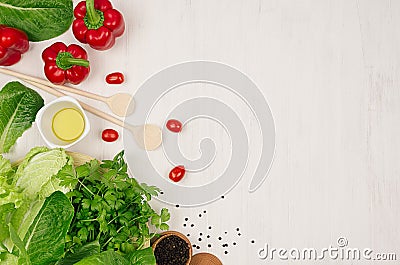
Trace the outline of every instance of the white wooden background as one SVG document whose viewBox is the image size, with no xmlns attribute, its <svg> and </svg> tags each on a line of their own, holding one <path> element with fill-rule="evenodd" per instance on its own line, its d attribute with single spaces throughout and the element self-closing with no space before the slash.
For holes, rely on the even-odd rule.
<svg viewBox="0 0 400 265">
<path fill-rule="evenodd" d="M 110 95 L 118 91 L 134 92 L 149 76 L 170 65 L 189 60 L 209 60 L 223 62 L 241 70 L 254 80 L 267 98 L 275 118 L 277 139 L 276 157 L 267 180 L 255 194 L 247 194 L 248 180 L 258 159 L 252 159 L 244 181 L 222 200 L 203 207 L 186 209 L 170 207 L 172 214 L 171 228 L 190 234 L 193 243 L 202 246 L 197 252 L 207 250 L 207 244 L 213 244 L 209 251 L 215 253 L 227 265 L 252 264 L 272 264 L 257 258 L 257 251 L 267 242 L 273 247 L 296 248 L 310 247 L 321 248 L 335 245 L 338 237 L 343 236 L 347 238 L 351 247 L 367 247 L 384 252 L 397 252 L 400 241 L 400 192 L 399 188 L 400 158 L 400 1 L 390 0 L 171 0 L 167 1 L 113 0 L 114 5 L 124 13 L 128 30 L 111 51 L 97 52 L 87 48 L 93 68 L 90 77 L 81 87 L 93 92 Z M 107 127 L 117 128 L 90 115 L 92 130 L 89 136 L 70 150 L 87 153 L 98 158 L 110 158 L 123 147 L 122 140 L 108 145 L 100 140 L 100 132 Z M 33 44 L 30 51 L 14 69 L 42 77 L 41 51 L 55 40 Z M 44 144 L 35 127 L 23 135 L 9 157 L 15 159 L 24 155 L 32 147 Z M 114 70 L 125 72 L 128 81 L 122 86 L 107 86 L 103 76 Z M 197 137 L 200 128 L 206 127 L 216 142 L 226 140 L 214 125 L 195 123 L 187 133 Z M 366 262 L 325 261 L 316 262 L 273 261 L 273 264 L 362 264 Z M 190 155 L 196 155 L 197 145 L 183 140 L 183 149 Z M 76 42 L 70 31 L 57 39 L 69 43 Z M 199 232 L 211 235 L 208 241 L 204 235 L 201 243 L 197 242 Z M 107 110 L 102 103 L 86 101 L 99 108 Z M 1 85 L 13 79 L 0 75 Z M 249 135 L 257 134 L 257 127 L 250 126 Z M 42 92 L 47 102 L 54 98 Z M 186 217 L 190 218 L 186 228 L 182 226 Z M 237 236 L 236 227 L 240 228 L 242 236 Z M 201 218 L 197 216 L 204 210 L 208 211 Z M 222 248 L 222 243 L 229 243 L 229 248 Z M 157 208 L 166 206 L 155 202 Z M 223 240 L 216 239 L 221 235 Z"/>
</svg>

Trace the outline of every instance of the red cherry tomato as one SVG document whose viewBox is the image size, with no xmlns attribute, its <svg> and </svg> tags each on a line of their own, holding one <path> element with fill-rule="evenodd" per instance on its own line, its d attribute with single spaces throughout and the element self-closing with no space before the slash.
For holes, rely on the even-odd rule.
<svg viewBox="0 0 400 265">
<path fill-rule="evenodd" d="M 106 142 L 112 142 L 116 141 L 119 137 L 119 136 L 118 132 L 112 129 L 105 129 L 102 133 L 102 139 Z"/>
<path fill-rule="evenodd" d="M 113 72 L 115 73 L 111 73 L 106 76 L 106 82 L 109 84 L 122 84 L 124 81 L 124 75 L 122 73 L 118 72 Z"/>
<path fill-rule="evenodd" d="M 168 129 L 169 130 L 173 132 L 177 133 L 181 132 L 182 128 L 182 123 L 180 121 L 173 119 L 171 119 L 167 121 L 166 126 Z"/>
<path fill-rule="evenodd" d="M 169 177 L 172 181 L 177 182 L 181 181 L 184 176 L 186 172 L 185 167 L 183 166 L 177 166 L 171 170 L 169 174 Z"/>
</svg>

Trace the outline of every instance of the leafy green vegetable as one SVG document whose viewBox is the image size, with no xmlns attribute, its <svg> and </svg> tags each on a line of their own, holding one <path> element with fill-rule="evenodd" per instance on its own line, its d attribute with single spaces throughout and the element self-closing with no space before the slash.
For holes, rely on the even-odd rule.
<svg viewBox="0 0 400 265">
<path fill-rule="evenodd" d="M 4 24 L 16 28 L 20 29 L 26 32 L 30 41 L 41 41 L 50 39 L 58 36 L 65 32 L 71 25 L 73 18 L 73 4 L 72 0 L 0 0 L 0 24 Z"/>
<path fill-rule="evenodd" d="M 13 170 L 9 161 L 5 159 L 0 155 L 0 252 L 6 250 L 6 248 L 3 241 L 9 238 L 9 229 L 8 225 L 15 210 L 15 207 L 19 207 L 21 204 L 23 199 L 23 195 L 18 188 L 11 184 L 12 178 Z"/>
<path fill-rule="evenodd" d="M 19 236 L 23 238 L 29 226 L 42 206 L 44 199 L 50 195 L 55 191 L 59 190 L 65 193 L 70 190 L 68 188 L 60 186 L 59 181 L 55 176 L 65 165 L 69 165 L 73 163 L 72 158 L 62 149 L 49 149 L 45 147 L 38 147 L 32 149 L 26 156 L 18 168 L 14 177 L 15 186 L 24 191 L 25 201 L 14 213 L 12 219 L 12 223 L 17 230 Z"/>
<path fill-rule="evenodd" d="M 11 163 L 0 155 L 0 205 L 9 204 L 7 203 L 19 201 L 22 199 L 22 195 L 18 193 L 18 189 L 17 189 L 11 184 L 12 180 L 11 178 L 14 172 L 14 171 L 11 166 Z"/>
<path fill-rule="evenodd" d="M 14 169 L 13 171 L 10 161 L 4 158 L 0 154 L 0 176 L 7 176 L 13 173 Z"/>
<path fill-rule="evenodd" d="M 126 258 L 132 263 L 130 264 L 143 265 L 156 265 L 156 260 L 153 251 L 151 247 L 148 247 L 148 248 L 136 251 L 129 254 L 128 254 Z"/>
<path fill-rule="evenodd" d="M 66 154 L 64 150 L 60 149 L 49 149 L 45 147 L 38 147 L 32 149 L 26 156 L 18 168 L 15 174 L 9 173 L 8 177 L 2 177 L 0 173 L 0 251 L 4 250 L 11 251 L 14 244 L 10 238 L 8 223 L 12 224 L 20 238 L 24 238 L 27 231 L 43 204 L 46 197 L 58 189 L 66 193 L 69 189 L 60 186 L 58 178 L 54 176 L 66 165 L 72 164 L 72 158 Z M 5 165 L 0 172 L 10 172 L 10 165 L 0 159 L 0 164 Z"/>
<path fill-rule="evenodd" d="M 65 238 L 72 219 L 73 218 L 74 210 L 68 198 L 61 191 L 56 191 L 46 199 L 42 207 L 28 231 L 23 241 L 24 241 L 26 251 L 32 264 L 39 265 L 44 265 L 53 264 L 59 260 L 64 253 Z"/>
<path fill-rule="evenodd" d="M 151 198 L 158 195 L 160 189 L 144 184 L 140 184 L 133 178 L 128 177 L 126 164 L 123 158 L 123 152 L 119 153 L 114 159 L 101 162 L 93 160 L 75 169 L 71 158 L 61 149 L 33 148 L 15 172 L 9 162 L 0 155 L 0 265 L 89 265 L 93 264 L 122 265 L 155 265 L 156 261 L 151 247 L 143 250 L 145 243 L 156 234 L 150 233 L 148 225 L 152 224 L 158 229 L 168 229 L 166 222 L 171 218 L 167 209 L 162 209 L 159 214 L 148 205 Z M 69 191 L 67 196 L 59 190 Z"/>
<path fill-rule="evenodd" d="M 75 189 L 66 194 L 70 197 L 75 209 L 75 215 L 68 234 L 70 239 L 67 243 L 67 252 L 74 252 L 86 243 L 98 240 L 102 250 L 114 250 L 120 253 L 131 253 L 138 249 L 143 248 L 145 243 L 155 235 L 149 232 L 148 220 L 158 220 L 150 222 L 156 227 L 167 230 L 169 226 L 165 223 L 169 220 L 170 216 L 167 209 L 163 209 L 160 215 L 155 212 L 148 203 L 152 197 L 158 195 L 159 188 L 138 183 L 134 178 L 129 178 L 127 171 L 127 165 L 123 158 L 123 151 L 112 160 L 106 160 L 101 163 L 95 160 L 78 167 L 74 170 L 72 166 L 63 168 L 57 176 L 61 181 L 61 185 L 74 185 Z"/>
<path fill-rule="evenodd" d="M 115 252 L 111 250 L 109 250 L 86 258 L 77 263 L 74 264 L 77 265 L 130 265 L 131 263 L 123 257 Z"/>
<path fill-rule="evenodd" d="M 10 236 L 12 241 L 19 250 L 20 252 L 19 257 L 18 264 L 30 265 L 31 264 L 30 259 L 26 250 L 24 244 L 20 238 L 19 237 L 12 225 L 9 226 L 10 230 Z"/>
<path fill-rule="evenodd" d="M 15 255 L 11 254 L 7 252 L 3 252 L 5 253 L 0 253 L 0 264 L 3 265 L 16 265 L 18 262 L 18 257 Z"/>
<path fill-rule="evenodd" d="M 101 264 L 108 265 L 129 265 L 133 264 L 138 265 L 156 265 L 156 260 L 154 256 L 153 251 L 151 247 L 145 249 L 133 251 L 128 255 L 124 257 L 118 254 L 117 252 L 110 250 L 88 257 L 75 264 L 76 265 L 103 265 Z"/>
<path fill-rule="evenodd" d="M 24 131 L 30 128 L 36 117 L 37 112 L 42 108 L 44 104 L 43 100 L 39 94 L 33 90 L 30 89 L 18 82 L 11 82 L 6 84 L 0 92 L 0 153 L 8 152 L 15 143 L 18 138 L 22 135 Z M 5 24 L 2 20 L 3 15 L 2 4 L 1 0 L 0 1 L 0 24 Z"/>
<path fill-rule="evenodd" d="M 100 245 L 98 241 L 94 241 L 83 246 L 75 253 L 67 253 L 65 257 L 57 263 L 55 264 L 58 265 L 72 265 L 81 260 L 87 257 L 100 253 Z"/>
<path fill-rule="evenodd" d="M 40 210 L 44 202 L 44 200 L 37 199 L 32 201 L 28 200 L 23 201 L 22 205 L 14 210 L 11 215 L 11 223 L 14 227 L 21 238 L 23 238 L 27 232 L 31 223 L 32 223 L 35 217 Z M 7 249 L 12 249 L 13 245 L 10 244 L 10 240 L 5 240 L 5 245 L 9 248 Z"/>
<path fill-rule="evenodd" d="M 12 203 L 8 203 L 6 204 L 0 205 L 0 252 L 5 251 L 7 251 L 7 249 L 3 242 L 4 241 L 10 237 L 8 225 L 10 223 L 10 219 L 12 214 L 15 210 L 14 204 Z"/>
<path fill-rule="evenodd" d="M 71 157 L 62 149 L 49 149 L 45 147 L 35 147 L 26 156 L 24 160 L 19 166 L 15 175 L 15 180 L 16 186 L 24 190 L 24 195 L 31 199 L 38 195 L 42 200 L 57 190 L 61 190 L 65 192 L 69 191 L 68 187 L 63 187 L 59 185 L 59 178 L 52 178 L 66 165 L 72 165 L 73 161 Z"/>
</svg>

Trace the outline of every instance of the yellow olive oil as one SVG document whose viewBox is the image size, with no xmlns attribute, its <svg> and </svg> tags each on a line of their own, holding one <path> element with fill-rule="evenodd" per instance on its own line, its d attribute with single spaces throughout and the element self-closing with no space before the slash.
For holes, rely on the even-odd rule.
<svg viewBox="0 0 400 265">
<path fill-rule="evenodd" d="M 66 108 L 57 112 L 54 116 L 52 122 L 52 130 L 56 137 L 63 141 L 70 142 L 77 140 L 81 136 L 84 131 L 85 127 L 85 122 L 84 118 L 79 110 L 72 108 Z"/>
</svg>

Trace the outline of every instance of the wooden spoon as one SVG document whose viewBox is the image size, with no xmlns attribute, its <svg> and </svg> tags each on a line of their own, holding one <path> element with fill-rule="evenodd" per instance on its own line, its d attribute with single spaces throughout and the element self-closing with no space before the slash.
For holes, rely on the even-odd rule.
<svg viewBox="0 0 400 265">
<path fill-rule="evenodd" d="M 129 130 L 133 135 L 135 139 L 139 146 L 147 150 L 151 151 L 157 149 L 161 145 L 162 141 L 162 133 L 160 128 L 156 125 L 149 124 L 141 125 L 133 125 L 125 123 L 124 122 L 85 103 L 78 101 L 82 108 L 93 114 L 97 116 Z M 55 89 L 42 84 L 27 80 L 23 80 L 26 82 L 49 93 L 54 95 L 58 97 L 66 96 L 65 94 Z"/>
<path fill-rule="evenodd" d="M 101 96 L 93 93 L 88 92 L 75 88 L 62 85 L 56 85 L 46 80 L 24 74 L 4 68 L 0 68 L 0 73 L 12 76 L 25 80 L 30 81 L 50 87 L 62 90 L 79 95 L 96 100 L 106 103 L 112 112 L 116 115 L 122 117 L 128 116 L 133 113 L 135 104 L 133 98 L 130 94 L 124 93 L 118 93 L 112 96 L 108 97 Z"/>
</svg>

